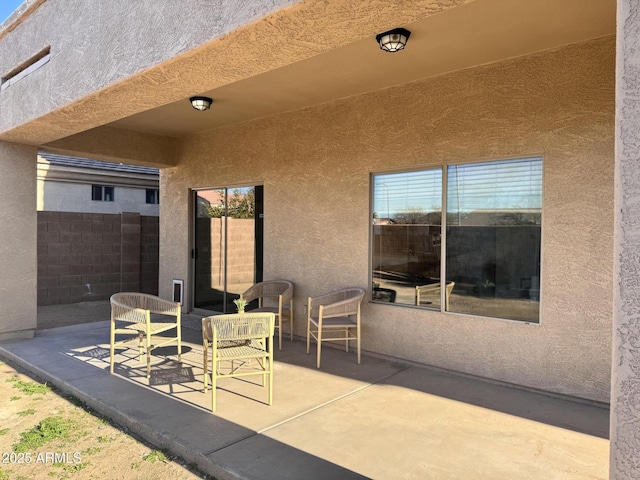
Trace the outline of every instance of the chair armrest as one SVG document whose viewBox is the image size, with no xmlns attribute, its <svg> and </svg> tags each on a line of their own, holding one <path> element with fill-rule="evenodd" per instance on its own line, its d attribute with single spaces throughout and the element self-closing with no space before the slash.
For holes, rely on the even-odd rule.
<svg viewBox="0 0 640 480">
<path fill-rule="evenodd" d="M 248 288 L 245 292 L 241 293 L 240 298 L 246 300 L 248 303 L 254 300 L 259 299 L 262 295 L 262 289 L 260 284 L 255 284 Z"/>
</svg>

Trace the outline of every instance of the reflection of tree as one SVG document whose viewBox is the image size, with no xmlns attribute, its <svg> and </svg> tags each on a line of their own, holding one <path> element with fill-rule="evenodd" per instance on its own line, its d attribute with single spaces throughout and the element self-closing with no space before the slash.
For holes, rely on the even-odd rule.
<svg viewBox="0 0 640 480">
<path fill-rule="evenodd" d="M 228 217 L 240 219 L 250 219 L 255 217 L 255 190 L 254 186 L 244 193 L 236 188 L 228 198 L 226 214 Z M 212 205 L 208 202 L 203 205 L 207 216 L 213 218 L 220 218 L 225 216 L 225 207 L 223 203 Z"/>
<path fill-rule="evenodd" d="M 411 224 L 434 225 L 439 225 L 441 221 L 441 212 L 433 211 L 428 212 L 420 208 L 414 207 L 397 213 L 393 217 L 393 222 L 397 224 Z"/>
<path fill-rule="evenodd" d="M 523 211 L 515 211 L 508 213 L 504 213 L 501 217 L 500 221 L 496 224 L 503 225 L 541 225 L 541 212 Z"/>
</svg>

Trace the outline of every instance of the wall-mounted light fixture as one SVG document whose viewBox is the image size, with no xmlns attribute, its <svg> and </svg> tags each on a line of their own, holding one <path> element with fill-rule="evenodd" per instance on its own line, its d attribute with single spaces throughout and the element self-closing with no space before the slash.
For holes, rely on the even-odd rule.
<svg viewBox="0 0 640 480">
<path fill-rule="evenodd" d="M 190 98 L 190 101 L 194 109 L 201 111 L 209 110 L 213 101 L 211 98 L 200 96 L 195 96 Z"/>
<path fill-rule="evenodd" d="M 403 28 L 398 28 L 379 34 L 376 37 L 377 42 L 382 50 L 388 52 L 395 52 L 404 49 L 411 32 Z"/>
</svg>

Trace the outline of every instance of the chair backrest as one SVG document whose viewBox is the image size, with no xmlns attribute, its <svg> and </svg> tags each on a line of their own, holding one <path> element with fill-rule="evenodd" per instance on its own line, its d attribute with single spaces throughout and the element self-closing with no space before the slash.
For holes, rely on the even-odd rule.
<svg viewBox="0 0 640 480">
<path fill-rule="evenodd" d="M 146 323 L 148 317 L 148 313 L 146 309 L 142 308 L 140 297 L 136 293 L 121 292 L 112 295 L 110 298 L 111 313 L 112 319 L 134 323 Z"/>
<path fill-rule="evenodd" d="M 416 287 L 415 297 L 416 305 L 419 305 L 421 301 L 421 296 L 427 293 L 434 293 L 439 294 L 441 282 L 436 282 L 436 283 L 417 286 Z M 445 290 L 445 299 L 447 303 L 446 307 L 448 308 L 448 299 L 455 285 L 456 282 L 450 281 L 446 283 Z"/>
<path fill-rule="evenodd" d="M 120 292 L 112 295 L 110 299 L 111 304 L 118 303 L 124 306 L 127 306 L 131 308 L 143 308 L 143 304 L 141 294 L 134 292 Z"/>
<path fill-rule="evenodd" d="M 147 312 L 154 313 L 179 316 L 181 312 L 181 307 L 179 303 L 168 301 L 153 295 L 136 292 L 121 292 L 113 294 L 110 298 L 110 301 L 112 314 L 116 320 L 128 321 L 138 323 L 143 323 L 147 321 Z"/>
<path fill-rule="evenodd" d="M 333 292 L 311 299 L 311 305 L 313 312 L 321 306 L 323 307 L 323 317 L 327 318 L 339 316 L 352 315 L 358 313 L 360 305 L 365 295 L 365 290 L 360 288 L 349 288 Z"/>
<path fill-rule="evenodd" d="M 242 293 L 241 297 L 249 302 L 258 298 L 267 298 L 274 297 L 276 298 L 281 295 L 283 296 L 283 302 L 289 301 L 293 296 L 293 285 L 291 282 L 284 280 L 269 280 L 271 281 L 266 281 L 255 284 Z"/>
<path fill-rule="evenodd" d="M 221 341 L 258 339 L 273 336 L 275 321 L 275 315 L 272 313 L 247 313 L 239 314 L 230 314 L 218 315 L 202 318 L 203 336 L 209 340 L 213 340 L 215 330 L 217 340 Z"/>
</svg>

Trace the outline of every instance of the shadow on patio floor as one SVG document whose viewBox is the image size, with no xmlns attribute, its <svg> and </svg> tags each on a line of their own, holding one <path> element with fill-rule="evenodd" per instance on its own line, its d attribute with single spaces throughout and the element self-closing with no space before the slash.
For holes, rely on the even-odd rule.
<svg viewBox="0 0 640 480">
<path fill-rule="evenodd" d="M 40 331 L 34 339 L 0 343 L 1 354 L 84 401 L 99 412 L 128 427 L 160 447 L 168 448 L 218 478 L 284 479 L 289 478 L 362 478 L 505 479 L 522 478 L 605 479 L 608 475 L 608 410 L 597 406 L 560 399 L 476 379 L 367 356 L 357 365 L 354 354 L 330 348 L 323 349 L 323 369 L 315 369 L 315 355 L 306 356 L 304 342 L 285 342 L 282 351 L 275 351 L 273 406 L 265 405 L 266 391 L 259 385 L 236 379 L 226 379 L 218 393 L 218 409 L 215 415 L 210 412 L 210 394 L 202 393 L 202 350 L 200 332 L 194 328 L 183 328 L 185 343 L 182 363 L 175 362 L 175 346 L 154 350 L 151 379 L 145 377 L 145 362 L 139 362 L 135 349 L 118 350 L 116 374 L 109 376 L 108 321 Z M 185 325 L 198 326 L 197 319 L 187 319 Z"/>
</svg>

